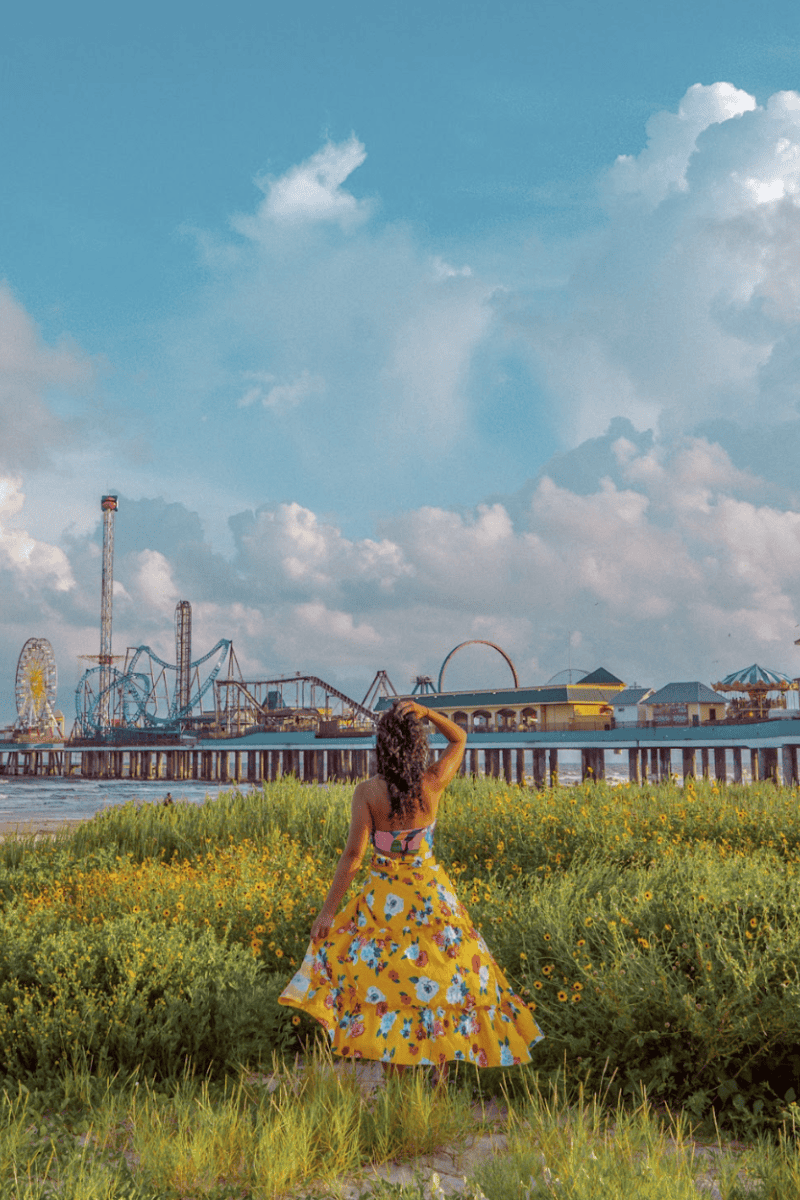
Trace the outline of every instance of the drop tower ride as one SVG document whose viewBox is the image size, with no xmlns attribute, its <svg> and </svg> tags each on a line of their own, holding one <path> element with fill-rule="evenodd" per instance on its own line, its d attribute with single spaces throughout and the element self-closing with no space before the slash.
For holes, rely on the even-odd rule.
<svg viewBox="0 0 800 1200">
<path fill-rule="evenodd" d="M 118 497 L 114 495 L 106 495 L 101 498 L 101 508 L 103 515 L 103 551 L 101 589 L 101 619 L 99 663 L 100 667 L 100 686 L 99 690 L 100 704 L 98 715 L 98 730 L 107 730 L 110 725 L 110 710 L 111 678 L 113 662 L 112 651 L 112 617 L 114 534 L 115 514 L 118 508 Z"/>
</svg>

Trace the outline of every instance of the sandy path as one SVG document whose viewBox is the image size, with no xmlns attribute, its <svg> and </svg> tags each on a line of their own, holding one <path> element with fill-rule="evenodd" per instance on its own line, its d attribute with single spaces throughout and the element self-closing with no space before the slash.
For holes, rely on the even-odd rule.
<svg viewBox="0 0 800 1200">
<path fill-rule="evenodd" d="M 81 819 L 64 819 L 32 815 L 22 819 L 0 819 L 0 840 L 10 835 L 14 835 L 25 838 L 46 836 L 74 828 L 83 823 Z"/>
</svg>

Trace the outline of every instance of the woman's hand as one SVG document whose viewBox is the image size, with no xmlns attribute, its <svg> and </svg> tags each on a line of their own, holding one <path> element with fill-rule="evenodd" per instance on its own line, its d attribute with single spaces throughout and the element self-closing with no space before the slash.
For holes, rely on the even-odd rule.
<svg viewBox="0 0 800 1200">
<path fill-rule="evenodd" d="M 334 918 L 327 913 L 323 909 L 317 917 L 314 922 L 311 929 L 311 939 L 312 941 L 325 939 L 328 935 L 332 926 Z"/>
<path fill-rule="evenodd" d="M 404 716 L 410 713 L 414 714 L 419 718 L 425 717 L 429 710 L 412 699 L 404 699 L 397 704 L 396 711 L 400 716 Z"/>
</svg>

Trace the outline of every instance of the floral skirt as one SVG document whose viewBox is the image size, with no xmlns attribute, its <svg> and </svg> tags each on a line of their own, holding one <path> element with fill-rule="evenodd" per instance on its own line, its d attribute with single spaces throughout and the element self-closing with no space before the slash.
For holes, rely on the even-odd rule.
<svg viewBox="0 0 800 1200">
<path fill-rule="evenodd" d="M 469 1061 L 479 1066 L 508 1066 L 531 1061 L 531 1048 L 543 1037 L 524 1001 L 515 995 L 459 900 L 444 869 L 436 862 L 426 841 L 416 855 L 396 858 L 376 854 L 361 892 L 336 916 L 328 937 L 311 943 L 300 968 L 278 1000 L 309 1013 L 327 1029 L 334 1051 L 341 1056 L 379 1060 L 399 1064 L 439 1064 L 453 1060 Z"/>
</svg>

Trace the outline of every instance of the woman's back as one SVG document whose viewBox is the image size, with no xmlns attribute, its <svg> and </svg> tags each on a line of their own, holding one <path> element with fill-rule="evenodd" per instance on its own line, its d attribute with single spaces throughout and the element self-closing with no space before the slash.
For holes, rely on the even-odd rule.
<svg viewBox="0 0 800 1200">
<path fill-rule="evenodd" d="M 393 812 L 388 786 L 382 776 L 376 775 L 358 786 L 370 812 L 373 831 L 390 833 L 407 832 L 425 826 L 430 826 L 435 822 L 438 810 L 439 796 L 423 779 L 421 788 L 422 799 L 408 799 L 402 813 Z"/>
</svg>

